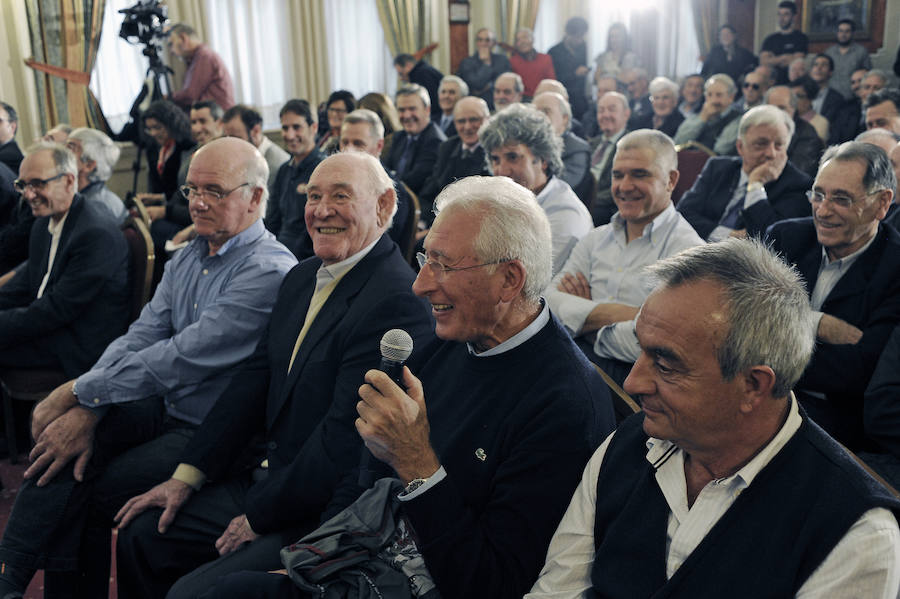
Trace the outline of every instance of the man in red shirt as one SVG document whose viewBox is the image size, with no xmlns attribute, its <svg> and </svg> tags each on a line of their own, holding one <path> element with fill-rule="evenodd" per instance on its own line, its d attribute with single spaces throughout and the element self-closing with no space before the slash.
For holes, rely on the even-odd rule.
<svg viewBox="0 0 900 599">
<path fill-rule="evenodd" d="M 533 32 L 526 28 L 521 28 L 516 32 L 515 43 L 515 51 L 510 58 L 512 70 L 521 76 L 524 84 L 524 96 L 529 100 L 533 97 L 535 89 L 542 79 L 556 79 L 556 75 L 551 57 L 547 54 L 539 53 L 533 47 Z"/>
<path fill-rule="evenodd" d="M 214 100 L 224 111 L 235 105 L 233 81 L 221 57 L 206 45 L 201 42 L 196 32 L 191 26 L 184 24 L 175 24 L 168 33 L 168 47 L 171 52 L 185 61 L 187 65 L 182 89 L 172 94 L 170 99 L 186 110 L 195 102 L 205 100 Z"/>
</svg>

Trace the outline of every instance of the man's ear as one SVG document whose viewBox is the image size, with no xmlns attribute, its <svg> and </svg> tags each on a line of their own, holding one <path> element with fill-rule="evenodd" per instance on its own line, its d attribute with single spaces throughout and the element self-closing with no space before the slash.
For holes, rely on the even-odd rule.
<svg viewBox="0 0 900 599">
<path fill-rule="evenodd" d="M 775 372 L 768 366 L 760 365 L 750 367 L 747 371 L 737 376 L 742 377 L 744 394 L 740 404 L 740 408 L 743 413 L 749 413 L 756 409 L 762 401 L 770 400 L 776 379 Z"/>
<path fill-rule="evenodd" d="M 500 293 L 501 293 L 501 299 L 506 302 L 512 302 L 515 298 L 519 297 L 526 281 L 527 274 L 523 265 L 517 258 L 504 263 L 499 264 L 497 268 L 505 268 L 504 278 Z"/>
</svg>

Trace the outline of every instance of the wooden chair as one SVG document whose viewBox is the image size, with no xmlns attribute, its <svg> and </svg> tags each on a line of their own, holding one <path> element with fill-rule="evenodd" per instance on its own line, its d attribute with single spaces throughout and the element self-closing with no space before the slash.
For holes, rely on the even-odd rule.
<svg viewBox="0 0 900 599">
<path fill-rule="evenodd" d="M 126 206 L 132 214 L 134 216 L 135 215 L 143 222 L 148 230 L 152 221 L 144 203 L 138 198 L 133 196 L 126 202 Z"/>
<path fill-rule="evenodd" d="M 639 406 L 598 364 L 591 362 L 612 392 L 613 405 L 617 423 L 621 422 L 625 418 L 642 410 Z"/>
<path fill-rule="evenodd" d="M 416 234 L 418 230 L 418 223 L 421 212 L 419 200 L 414 192 L 404 183 L 400 182 L 409 199 L 407 210 L 407 218 L 400 236 L 402 243 L 400 246 L 401 253 L 406 261 L 416 267 L 414 263 L 414 256 L 416 244 Z"/>
<path fill-rule="evenodd" d="M 696 180 L 709 158 L 716 155 L 713 151 L 704 145 L 696 141 L 692 141 L 687 143 L 676 146 L 676 150 L 678 157 L 678 161 L 679 179 L 672 193 L 672 203 L 676 205 L 685 192 L 689 190 Z"/>
<path fill-rule="evenodd" d="M 155 256 L 153 243 L 148 227 L 143 220 L 131 217 L 122 226 L 122 230 L 129 248 L 129 281 L 131 292 L 131 302 L 130 321 L 136 320 L 145 304 L 149 301 L 154 271 Z"/>
</svg>

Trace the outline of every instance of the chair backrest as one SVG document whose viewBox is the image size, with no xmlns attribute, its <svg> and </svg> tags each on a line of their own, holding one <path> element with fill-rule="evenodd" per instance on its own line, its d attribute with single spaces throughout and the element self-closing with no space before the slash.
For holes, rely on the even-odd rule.
<svg viewBox="0 0 900 599">
<path fill-rule="evenodd" d="M 137 217 L 142 221 L 145 226 L 149 229 L 151 223 L 151 219 L 149 213 L 142 200 L 136 197 L 132 197 L 131 201 L 133 204 L 133 210 L 132 214 L 137 213 Z"/>
<path fill-rule="evenodd" d="M 400 182 L 409 199 L 407 207 L 407 218 L 400 236 L 402 243 L 400 246 L 400 251 L 406 261 L 412 264 L 416 243 L 416 234 L 418 230 L 418 224 L 421 212 L 419 200 L 416 195 L 405 183 Z"/>
<path fill-rule="evenodd" d="M 139 315 L 143 307 L 149 300 L 154 269 L 155 256 L 153 242 L 147 227 L 141 219 L 129 217 L 121 227 L 129 248 L 129 281 L 131 292 L 131 308 L 130 321 L 134 321 Z"/>
<path fill-rule="evenodd" d="M 601 376 L 611 391 L 611 396 L 617 423 L 622 421 L 628 416 L 641 410 L 640 406 L 598 365 L 592 362 L 592 364 Z"/>
<path fill-rule="evenodd" d="M 699 142 L 692 141 L 676 147 L 678 161 L 679 179 L 672 194 L 672 198 L 673 204 L 677 204 L 683 194 L 691 188 L 709 158 L 716 155 L 714 152 Z"/>
</svg>

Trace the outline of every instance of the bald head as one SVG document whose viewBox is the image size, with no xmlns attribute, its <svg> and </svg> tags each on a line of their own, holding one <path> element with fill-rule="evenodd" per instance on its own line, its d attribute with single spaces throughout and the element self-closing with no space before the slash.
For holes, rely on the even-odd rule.
<svg viewBox="0 0 900 599">
<path fill-rule="evenodd" d="M 484 122 L 490 115 L 490 111 L 488 105 L 482 98 L 475 96 L 468 96 L 459 100 L 454 109 L 453 117 L 457 133 L 463 143 L 467 146 L 472 146 L 478 142 L 478 130 Z"/>
<path fill-rule="evenodd" d="M 534 107 L 546 115 L 549 119 L 556 135 L 562 135 L 569 128 L 571 120 L 571 109 L 569 104 L 565 97 L 558 93 L 553 91 L 545 91 L 535 96 L 532 103 Z"/>
<path fill-rule="evenodd" d="M 563 84 L 554 79 L 542 79 L 535 89 L 534 96 L 536 96 L 544 92 L 555 92 L 559 94 L 568 101 L 569 97 L 568 92 Z"/>
</svg>

